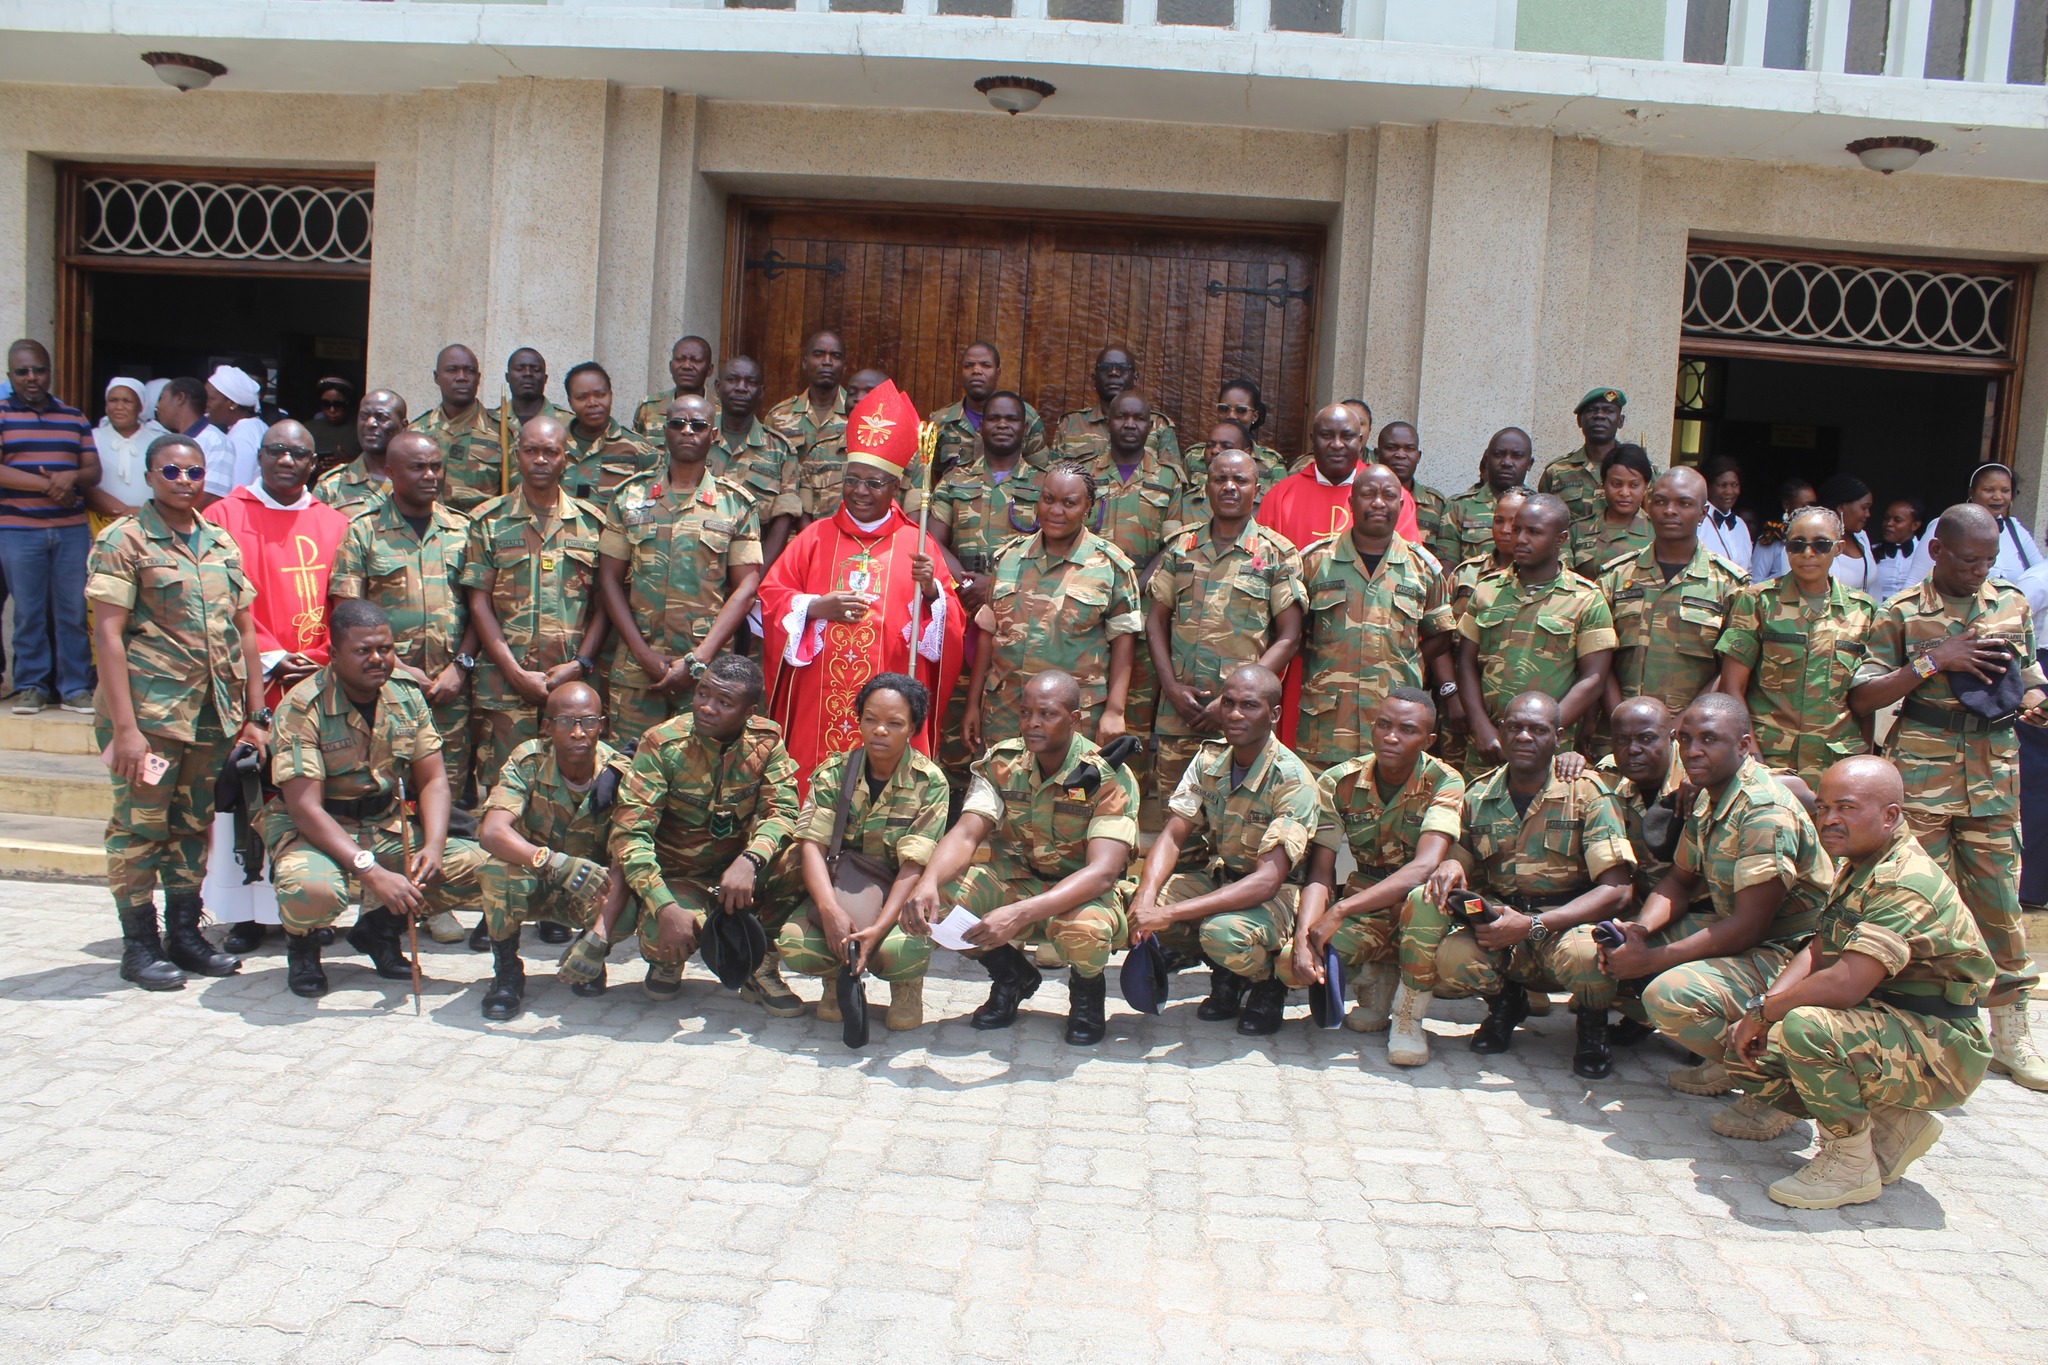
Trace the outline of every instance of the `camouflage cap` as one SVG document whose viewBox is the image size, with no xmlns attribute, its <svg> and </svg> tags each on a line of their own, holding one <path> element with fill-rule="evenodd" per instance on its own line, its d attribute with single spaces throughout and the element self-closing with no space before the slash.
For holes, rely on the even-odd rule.
<svg viewBox="0 0 2048 1365">
<path fill-rule="evenodd" d="M 1575 414 L 1583 411 L 1589 406 L 1597 402 L 1611 403 L 1618 407 L 1626 407 L 1627 399 L 1626 393 L 1616 388 L 1596 387 L 1585 394 L 1574 409 Z"/>
</svg>

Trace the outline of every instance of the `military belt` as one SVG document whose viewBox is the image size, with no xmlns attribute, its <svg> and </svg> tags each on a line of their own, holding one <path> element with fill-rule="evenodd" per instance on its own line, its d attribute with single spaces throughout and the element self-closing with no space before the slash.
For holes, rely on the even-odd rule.
<svg viewBox="0 0 2048 1365">
<path fill-rule="evenodd" d="M 390 794 L 378 794 L 354 799 L 322 799 L 322 807 L 330 815 L 338 818 L 364 820 L 381 816 L 389 812 L 396 802 Z"/>
<path fill-rule="evenodd" d="M 1507 904 L 1525 914 L 1531 914 L 1570 903 L 1593 888 L 1589 887 L 1584 889 L 1533 896 L 1511 895 L 1500 898 Z"/>
<path fill-rule="evenodd" d="M 1948 1020 L 1975 1020 L 1978 1016 L 1978 1005 L 1954 1003 L 1939 995 L 1923 995 L 1895 990 L 1879 989 L 1872 992 L 1869 999 L 1900 1010 Z"/>
<path fill-rule="evenodd" d="M 1977 734 L 2012 728 L 2014 721 L 2012 715 L 1996 719 L 1988 719 L 1960 709 L 1952 711 L 1907 697 L 1902 703 L 1901 716 L 1917 723 L 1952 733 Z"/>
</svg>

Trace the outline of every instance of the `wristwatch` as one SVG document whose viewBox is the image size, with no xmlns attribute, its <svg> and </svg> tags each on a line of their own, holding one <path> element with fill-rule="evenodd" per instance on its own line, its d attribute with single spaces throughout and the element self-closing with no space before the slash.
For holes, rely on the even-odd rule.
<svg viewBox="0 0 2048 1365">
<path fill-rule="evenodd" d="M 1932 677 L 1939 669 L 1930 652 L 1923 652 L 1912 659 L 1910 666 L 1918 678 L 1924 680 Z"/>
<path fill-rule="evenodd" d="M 474 655 L 466 654 L 455 654 L 452 661 L 465 672 L 474 672 L 479 662 Z"/>
<path fill-rule="evenodd" d="M 251 722 L 261 728 L 270 729 L 274 720 L 274 710 L 266 705 L 253 714 L 250 718 Z"/>
<path fill-rule="evenodd" d="M 551 850 L 543 846 L 537 846 L 530 860 L 530 869 L 536 871 L 545 866 L 551 856 Z"/>
<path fill-rule="evenodd" d="M 1764 993 L 1759 992 L 1751 997 L 1745 1002 L 1744 1009 L 1745 1014 L 1753 1014 L 1760 1023 L 1767 1023 L 1764 1013 L 1765 997 Z"/>
<path fill-rule="evenodd" d="M 1446 699 L 1457 695 L 1459 690 L 1458 685 L 1455 681 L 1447 681 L 1436 688 L 1435 693 L 1436 697 Z"/>
<path fill-rule="evenodd" d="M 694 653 L 686 656 L 685 670 L 687 678 L 692 681 L 701 678 L 708 670 L 709 665 L 699 658 Z"/>
<path fill-rule="evenodd" d="M 595 664 L 594 660 L 587 656 L 577 655 L 574 660 L 581 668 L 585 678 L 593 676 Z"/>
<path fill-rule="evenodd" d="M 1539 913 L 1530 916 L 1529 942 L 1534 945 L 1541 945 L 1549 936 L 1549 930 L 1543 922 Z"/>
<path fill-rule="evenodd" d="M 353 870 L 359 873 L 367 870 L 375 863 L 374 853 L 365 849 L 359 849 L 353 856 L 351 863 Z"/>
</svg>

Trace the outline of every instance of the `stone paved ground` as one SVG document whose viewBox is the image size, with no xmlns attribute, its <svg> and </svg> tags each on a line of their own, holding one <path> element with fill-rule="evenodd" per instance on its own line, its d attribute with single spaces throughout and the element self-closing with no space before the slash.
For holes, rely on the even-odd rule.
<svg viewBox="0 0 2048 1365">
<path fill-rule="evenodd" d="M 98 891 L 0 883 L 0 1358 L 9 1361 L 957 1361 L 1974 1361 L 2048 1358 L 2048 1100 L 1991 1080 L 1932 1154 L 1875 1206 L 1805 1214 L 1770 1205 L 1761 1185 L 1794 1164 L 1800 1143 L 1736 1144 L 1706 1130 L 1708 1107 L 1660 1085 L 1670 1055 L 1647 1044 L 1590 1093 L 1566 1069 L 1570 1019 L 1559 1012 L 1491 1065 L 1453 1044 L 1419 1073 L 1392 1073 L 1377 1040 L 1291 1028 L 1257 1044 L 1192 1019 L 1193 977 L 1165 1018 L 1144 1021 L 1115 1002 L 1110 1041 L 1090 1052 L 1057 1041 L 1063 987 L 1049 982 L 1027 1024 L 991 1039 L 958 1022 L 983 993 L 948 953 L 929 998 L 943 1024 L 851 1054 L 812 1020 L 770 1021 L 694 968 L 681 1001 L 658 1008 L 633 985 L 584 1002 L 541 975 L 526 1018 L 487 1030 L 477 1017 L 483 957 L 433 949 L 427 1017 L 348 953 L 331 956 L 335 992 L 314 1006 L 285 993 L 281 952 L 262 953 L 237 977 L 151 997 L 117 982 L 110 903 Z M 1462 1033 L 1477 1011 L 1467 1003 L 1437 1033 Z"/>
</svg>

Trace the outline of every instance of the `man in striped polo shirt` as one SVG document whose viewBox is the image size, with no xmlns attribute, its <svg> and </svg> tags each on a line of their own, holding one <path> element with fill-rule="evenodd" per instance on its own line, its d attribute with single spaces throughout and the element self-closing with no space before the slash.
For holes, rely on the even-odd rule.
<svg viewBox="0 0 2048 1365">
<path fill-rule="evenodd" d="M 92 430 L 80 411 L 57 400 L 50 391 L 51 361 L 45 346 L 27 338 L 9 346 L 6 368 L 15 392 L 0 403 L 0 559 L 15 603 L 14 682 L 21 695 L 13 709 L 19 715 L 41 711 L 59 697 L 65 709 L 90 715 L 93 705 L 84 587 L 90 542 L 84 494 L 101 476 Z"/>
</svg>

